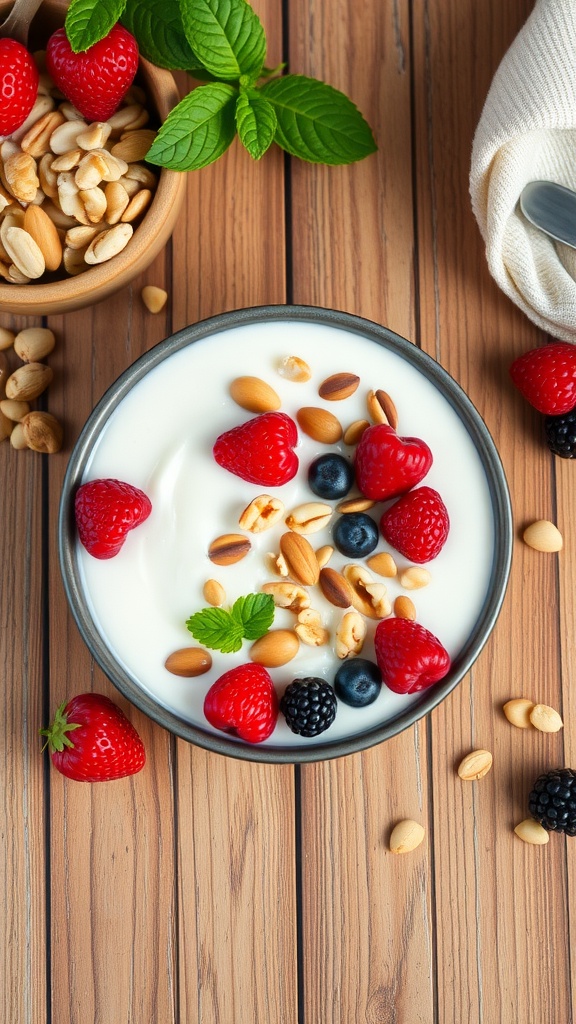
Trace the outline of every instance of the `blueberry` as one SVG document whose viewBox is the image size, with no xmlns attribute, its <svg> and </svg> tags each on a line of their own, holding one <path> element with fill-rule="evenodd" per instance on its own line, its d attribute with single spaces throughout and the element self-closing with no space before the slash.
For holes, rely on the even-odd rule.
<svg viewBox="0 0 576 1024">
<path fill-rule="evenodd" d="M 333 529 L 333 539 L 336 546 L 341 553 L 349 557 L 362 557 L 369 554 L 376 548 L 379 537 L 377 525 L 371 517 L 364 513 L 351 513 L 340 516 Z"/>
<path fill-rule="evenodd" d="M 354 467 L 349 461 L 339 454 L 331 453 L 317 457 L 310 465 L 308 471 L 308 484 L 315 495 L 327 499 L 333 499 L 340 498 L 347 494 L 351 488 L 354 481 Z"/>
<path fill-rule="evenodd" d="M 355 658 L 343 662 L 336 674 L 334 681 L 334 688 L 337 695 L 343 702 L 353 707 L 361 707 L 366 706 L 374 702 L 380 692 L 382 680 L 380 670 L 376 664 L 363 658 Z"/>
</svg>

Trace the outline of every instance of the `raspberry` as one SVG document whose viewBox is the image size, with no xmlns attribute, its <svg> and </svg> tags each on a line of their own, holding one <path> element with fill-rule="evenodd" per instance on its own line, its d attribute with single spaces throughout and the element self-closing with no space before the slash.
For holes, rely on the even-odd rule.
<svg viewBox="0 0 576 1024">
<path fill-rule="evenodd" d="M 425 486 L 415 489 L 398 499 L 383 515 L 380 522 L 380 528 L 383 536 L 394 548 L 411 561 L 420 564 L 430 561 L 440 553 L 448 536 L 450 526 L 448 512 L 438 492 L 432 488 Z"/>
<path fill-rule="evenodd" d="M 375 635 L 375 646 L 377 662 L 381 672 L 383 682 L 395 693 L 412 693 L 420 691 L 437 682 L 445 676 L 449 670 L 451 662 L 450 657 L 438 639 L 427 629 L 415 621 L 397 618 L 389 618 L 379 622 Z"/>
<path fill-rule="evenodd" d="M 130 484 L 114 479 L 98 479 L 81 485 L 76 494 L 75 501 L 75 515 L 79 538 L 86 550 L 96 558 L 105 559 L 113 557 L 119 552 L 125 541 L 128 532 L 146 520 L 150 514 L 152 507 L 150 500 L 144 492 Z"/>
<path fill-rule="evenodd" d="M 560 415 L 570 411 L 576 406 L 576 346 L 566 342 L 552 342 L 544 346 L 528 351 L 514 361 L 510 368 L 510 375 L 513 382 L 530 404 L 540 412 L 546 415 Z"/>
<path fill-rule="evenodd" d="M 317 736 L 327 730 L 336 717 L 337 701 L 334 690 L 329 683 L 319 677 L 303 677 L 294 679 L 292 683 L 287 687 L 280 702 L 280 708 L 291 731 L 308 738 Z"/>
<path fill-rule="evenodd" d="M 357 446 L 355 460 L 356 476 L 358 487 L 364 496 L 375 501 L 383 501 L 403 494 L 422 480 L 432 465 L 433 457 L 428 445 L 419 438 L 407 437 L 399 437 L 391 426 L 384 424 L 374 424 L 365 430 Z"/>
<path fill-rule="evenodd" d="M 214 444 L 213 453 L 216 462 L 223 468 L 249 482 L 264 486 L 280 486 L 292 479 L 298 471 L 299 461 L 293 450 L 298 440 L 297 428 L 293 420 L 284 413 L 271 412 L 262 414 L 220 435 Z"/>
<path fill-rule="evenodd" d="M 256 663 L 251 663 L 238 666 L 226 672 L 213 683 L 205 697 L 204 706 L 204 714 L 213 727 L 222 731 L 235 733 L 242 739 L 251 743 L 258 743 L 268 738 L 274 730 L 278 714 L 278 703 L 271 677 L 264 667 Z"/>
</svg>

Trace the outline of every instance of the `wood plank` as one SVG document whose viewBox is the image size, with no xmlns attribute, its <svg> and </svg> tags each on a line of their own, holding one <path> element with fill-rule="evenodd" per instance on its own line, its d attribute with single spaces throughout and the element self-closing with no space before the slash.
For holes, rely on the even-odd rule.
<svg viewBox="0 0 576 1024">
<path fill-rule="evenodd" d="M 557 757 L 561 739 L 512 728 L 501 713 L 502 703 L 516 695 L 557 705 L 561 698 L 554 560 L 540 558 L 516 541 L 510 587 L 496 631 L 465 682 L 431 717 L 431 764 L 434 816 L 439 1019 L 443 1021 L 545 1020 L 553 1010 L 559 1019 L 570 1019 L 569 979 L 564 958 L 555 958 L 553 965 L 541 955 L 541 936 L 545 931 L 553 947 L 560 948 L 567 928 L 564 851 L 559 843 L 543 848 L 526 847 L 513 835 L 513 826 L 527 814 L 526 795 L 538 772 Z M 416 144 L 420 309 L 422 345 L 458 379 L 485 419 L 502 455 L 511 490 L 517 531 L 530 519 L 552 516 L 554 499 L 550 460 L 535 433 L 535 419 L 510 384 L 507 370 L 514 356 L 543 340 L 529 322 L 501 295 L 487 273 L 482 242 L 470 209 L 467 186 L 472 137 L 492 75 L 532 6 L 525 2 L 502 5 L 494 2 L 480 12 L 474 4 L 430 5 L 414 13 Z M 463 754 L 474 747 L 486 747 L 494 752 L 494 769 L 479 783 L 462 784 L 454 770 Z"/>
<path fill-rule="evenodd" d="M 386 849 L 392 826 L 400 818 L 413 817 L 427 825 L 426 725 L 412 728 L 387 743 L 352 758 L 302 767 L 303 982 L 305 1019 L 324 1022 L 398 1020 L 429 1022 L 433 1017 L 434 956 L 431 939 L 429 860 L 432 852 L 427 843 L 411 858 L 397 858 Z M 344 309 L 376 321 L 413 340 L 415 335 L 413 264 L 414 231 L 411 174 L 409 17 L 408 4 L 375 4 L 358 11 L 343 0 L 328 6 L 304 0 L 290 5 L 290 68 L 322 78 L 351 96 L 373 127 L 379 147 L 378 155 L 346 168 L 311 167 L 292 162 L 293 294 L 295 301 Z"/>
</svg>

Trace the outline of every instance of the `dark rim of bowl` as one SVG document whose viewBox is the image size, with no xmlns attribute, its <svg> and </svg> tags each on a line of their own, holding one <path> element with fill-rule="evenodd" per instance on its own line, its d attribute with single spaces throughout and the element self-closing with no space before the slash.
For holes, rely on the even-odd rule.
<svg viewBox="0 0 576 1024">
<path fill-rule="evenodd" d="M 511 563 L 513 532 L 510 498 L 502 463 L 487 427 L 465 392 L 436 361 L 411 343 L 380 325 L 352 314 L 319 307 L 299 305 L 272 305 L 241 309 L 212 317 L 185 328 L 161 342 L 134 362 L 107 390 L 89 417 L 71 453 L 63 484 L 58 520 L 58 544 L 60 565 L 66 596 L 81 635 L 101 669 L 125 697 L 153 720 L 172 733 L 207 750 L 249 761 L 272 763 L 303 763 L 331 759 L 367 749 L 403 731 L 433 710 L 460 682 L 478 657 L 495 625 L 505 595 Z M 238 326 L 275 321 L 301 321 L 331 326 L 358 334 L 395 352 L 411 363 L 434 384 L 460 417 L 475 445 L 486 473 L 493 507 L 495 541 L 490 590 L 473 630 L 446 678 L 428 690 L 404 712 L 374 729 L 340 741 L 292 748 L 251 745 L 230 739 L 224 734 L 212 733 L 184 720 L 155 701 L 139 687 L 108 650 L 96 629 L 80 584 L 72 497 L 80 482 L 93 445 L 97 440 L 108 418 L 126 395 L 147 373 L 175 352 L 197 341 Z"/>
</svg>

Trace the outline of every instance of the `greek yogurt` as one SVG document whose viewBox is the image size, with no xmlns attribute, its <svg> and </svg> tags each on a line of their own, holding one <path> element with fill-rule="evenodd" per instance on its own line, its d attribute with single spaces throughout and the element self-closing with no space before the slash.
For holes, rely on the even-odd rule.
<svg viewBox="0 0 576 1024">
<path fill-rule="evenodd" d="M 407 593 L 396 579 L 384 579 L 373 573 L 374 581 L 385 583 L 391 603 L 399 594 L 408 594 L 416 606 L 417 620 L 436 635 L 454 660 L 461 653 L 475 628 L 494 582 L 495 510 L 483 455 L 455 405 L 437 384 L 401 353 L 351 330 L 323 323 L 280 321 L 247 323 L 221 330 L 172 352 L 128 391 L 108 418 L 85 464 L 82 481 L 113 476 L 143 489 L 153 504 L 149 519 L 129 534 L 119 555 L 107 561 L 94 559 L 76 542 L 80 578 L 94 624 L 117 661 L 137 687 L 184 722 L 213 733 L 202 712 L 206 690 L 226 670 L 249 659 L 249 641 L 236 655 L 212 651 L 211 671 L 194 678 L 179 678 L 163 667 L 167 657 L 178 648 L 198 645 L 184 625 L 191 614 L 206 606 L 202 591 L 207 578 L 221 582 L 228 604 L 278 578 L 271 574 L 267 553 L 279 551 L 279 536 L 287 530 L 283 518 L 268 531 L 248 535 L 252 549 L 240 562 L 227 566 L 214 565 L 207 556 L 210 545 L 218 535 L 242 532 L 238 524 L 241 513 L 263 491 L 281 499 L 287 515 L 294 507 L 317 499 L 307 485 L 307 467 L 316 456 L 334 450 L 353 460 L 354 449 L 342 441 L 328 447 L 299 432 L 299 472 L 293 480 L 276 490 L 250 484 L 218 466 L 211 455 L 216 436 L 252 417 L 229 397 L 230 383 L 238 376 L 252 375 L 267 381 L 281 398 L 281 410 L 294 419 L 302 406 L 324 407 L 337 416 L 344 429 L 355 420 L 366 419 L 367 391 L 381 387 L 392 397 L 398 412 L 398 434 L 423 438 L 433 452 L 434 462 L 423 482 L 439 491 L 447 507 L 452 525 L 444 549 L 428 566 L 432 579 L 425 588 Z M 335 723 L 313 742 L 292 734 L 280 714 L 276 730 L 263 746 L 289 748 L 337 742 L 373 730 L 399 716 L 423 695 L 399 696 L 383 686 L 377 700 L 367 707 L 356 709 L 339 702 Z M 335 630 L 345 611 L 328 603 L 318 586 L 311 588 L 311 606 L 320 612 L 331 641 L 318 649 L 302 644 L 294 660 L 270 671 L 279 695 L 294 678 L 313 674 L 332 681 L 340 662 L 334 651 Z M 361 377 L 357 392 L 340 402 L 323 401 L 317 393 L 320 383 L 337 372 L 351 372 Z M 277 371 L 285 358 L 294 355 L 307 361 L 313 376 L 305 383 L 287 380 Z M 306 538 L 317 548 L 331 544 L 336 512 L 325 529 Z M 273 628 L 294 628 L 294 613 L 277 608 Z M 368 634 L 360 656 L 374 660 L 373 636 L 377 620 L 368 620 Z M 375 552 L 389 550 L 401 572 L 409 563 L 381 540 Z M 339 571 L 352 560 L 334 551 L 328 565 Z M 377 523 L 386 505 L 378 504 L 369 512 Z"/>
</svg>

